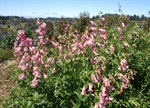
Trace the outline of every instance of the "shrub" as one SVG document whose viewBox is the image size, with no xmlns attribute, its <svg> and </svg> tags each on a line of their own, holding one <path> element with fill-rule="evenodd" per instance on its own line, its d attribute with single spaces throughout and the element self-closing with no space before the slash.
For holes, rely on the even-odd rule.
<svg viewBox="0 0 150 108">
<path fill-rule="evenodd" d="M 46 24 L 37 19 L 38 28 L 36 31 L 38 37 L 34 39 L 27 38 L 23 30 L 19 30 L 16 40 L 14 48 L 14 52 L 15 56 L 18 66 L 17 76 L 15 76 L 18 86 L 13 92 L 5 106 L 14 107 L 27 107 L 25 106 L 36 108 L 55 107 L 53 108 L 62 107 L 69 107 L 80 108 L 93 107 L 97 108 L 114 107 L 122 107 L 139 106 L 139 101 L 138 103 L 134 96 L 133 98 L 128 95 L 128 93 L 133 95 L 133 91 L 128 91 L 136 85 L 136 84 L 133 80 L 136 73 L 140 77 L 145 77 L 144 70 L 141 66 L 143 66 L 146 64 L 141 59 L 137 62 L 135 58 L 140 58 L 144 51 L 143 47 L 149 45 L 141 35 L 141 31 L 136 27 L 131 31 L 127 29 L 123 22 L 119 24 L 114 25 L 116 29 L 109 29 L 105 23 L 105 19 L 101 18 L 100 20 L 101 28 L 97 28 L 97 24 L 90 20 L 90 26 L 87 27 L 87 31 L 82 34 L 74 33 L 70 33 L 71 37 L 67 39 L 65 45 L 51 40 L 45 37 Z M 48 41 L 54 47 L 50 49 L 47 45 Z M 138 34 L 134 32 L 131 34 L 133 30 L 139 30 Z M 140 70 L 144 75 L 139 74 Z M 147 72 L 149 68 L 145 67 Z M 129 85 L 131 81 L 133 85 Z M 149 60 L 146 57 L 145 60 Z M 125 98 L 122 102 L 122 100 L 125 96 Z M 138 81 L 140 79 L 135 79 Z"/>
</svg>

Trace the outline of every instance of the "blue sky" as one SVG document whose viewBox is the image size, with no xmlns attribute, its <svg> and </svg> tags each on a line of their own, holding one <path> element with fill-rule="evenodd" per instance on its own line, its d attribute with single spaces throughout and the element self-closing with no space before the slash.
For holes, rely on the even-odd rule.
<svg viewBox="0 0 150 108">
<path fill-rule="evenodd" d="M 11 15 L 16 16 L 35 17 L 63 17 L 61 16 L 68 17 L 78 17 L 79 13 L 84 11 L 88 11 L 89 12 L 91 16 L 96 15 L 101 11 L 104 13 L 118 13 L 118 3 L 120 3 L 122 7 L 120 8 L 124 11 L 122 12 L 127 15 L 128 14 L 132 15 L 135 14 L 140 15 L 144 14 L 144 15 L 148 16 L 148 11 L 150 11 L 150 0 L 0 0 L 0 15 L 11 16 Z"/>
</svg>

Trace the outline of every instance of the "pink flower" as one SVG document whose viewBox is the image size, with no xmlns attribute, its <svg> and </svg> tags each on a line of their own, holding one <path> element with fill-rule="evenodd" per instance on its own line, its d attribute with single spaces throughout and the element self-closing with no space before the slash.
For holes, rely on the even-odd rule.
<svg viewBox="0 0 150 108">
<path fill-rule="evenodd" d="M 123 45 L 128 48 L 131 46 L 126 42 L 123 42 Z"/>
<path fill-rule="evenodd" d="M 24 31 L 22 30 L 18 30 L 18 36 L 17 34 L 18 38 L 19 39 L 24 39 L 26 37 Z"/>
<path fill-rule="evenodd" d="M 122 28 L 125 28 L 125 24 L 122 22 L 121 24 Z"/>
<path fill-rule="evenodd" d="M 100 43 L 96 44 L 101 48 L 105 48 L 105 45 L 103 44 L 98 44 Z"/>
<path fill-rule="evenodd" d="M 38 17 L 36 24 L 38 26 L 41 24 L 39 20 L 39 19 Z"/>
<path fill-rule="evenodd" d="M 45 79 L 48 78 L 48 77 L 44 72 L 43 75 Z"/>
<path fill-rule="evenodd" d="M 106 21 L 105 18 L 100 18 L 101 25 L 102 23 L 104 25 Z"/>
<path fill-rule="evenodd" d="M 83 86 L 81 94 L 81 96 L 85 96 L 86 94 L 86 88 L 87 87 Z"/>
<path fill-rule="evenodd" d="M 16 47 L 15 50 L 16 53 L 21 51 L 21 47 Z"/>
<path fill-rule="evenodd" d="M 95 75 L 93 74 L 91 75 L 91 79 L 94 83 L 98 83 L 98 81 Z"/>
<path fill-rule="evenodd" d="M 49 63 L 52 64 L 54 63 L 54 58 L 49 58 L 48 57 L 47 62 L 51 62 Z"/>
<path fill-rule="evenodd" d="M 45 29 L 46 27 L 46 23 L 42 23 L 39 27 L 41 29 Z"/>
<path fill-rule="evenodd" d="M 110 47 L 110 54 L 114 54 L 115 48 L 114 49 L 113 44 L 111 44 Z"/>
<path fill-rule="evenodd" d="M 101 75 L 101 71 L 99 67 L 97 70 L 97 74 L 100 75 Z"/>
<path fill-rule="evenodd" d="M 35 78 L 34 78 L 31 83 L 31 87 L 34 88 L 38 85 L 38 80 Z"/>
<path fill-rule="evenodd" d="M 100 102 L 99 102 L 102 106 L 104 103 L 104 96 L 103 98 L 102 93 L 99 93 L 99 96 Z"/>
<path fill-rule="evenodd" d="M 118 69 L 124 71 L 128 70 L 129 66 L 128 68 L 127 61 L 125 59 L 121 59 L 120 65 Z"/>
<path fill-rule="evenodd" d="M 90 26 L 95 27 L 96 25 L 96 23 L 92 21 L 90 21 Z"/>
<path fill-rule="evenodd" d="M 18 77 L 19 80 L 23 80 L 25 76 L 23 72 L 22 74 L 19 74 Z"/>
<path fill-rule="evenodd" d="M 104 29 L 99 29 L 101 35 L 106 35 L 106 30 Z"/>
<path fill-rule="evenodd" d="M 60 52 L 58 57 L 59 59 L 62 55 L 62 53 Z"/>
<path fill-rule="evenodd" d="M 49 64 L 44 64 L 45 69 L 47 70 L 51 67 L 50 66 Z"/>
<path fill-rule="evenodd" d="M 96 57 L 97 55 L 98 57 L 98 53 L 96 51 L 92 50 L 92 51 Z"/>
<path fill-rule="evenodd" d="M 122 29 L 118 27 L 117 30 L 118 30 L 118 34 L 121 35 L 122 33 Z"/>
<path fill-rule="evenodd" d="M 88 92 L 93 92 L 93 85 L 91 84 L 89 84 L 89 88 Z"/>
<path fill-rule="evenodd" d="M 85 34 L 83 35 L 82 35 L 81 39 L 82 41 L 86 41 L 88 38 L 86 34 Z"/>
<path fill-rule="evenodd" d="M 110 80 L 109 79 L 105 77 L 103 82 L 105 87 L 111 86 L 110 85 Z"/>
<path fill-rule="evenodd" d="M 107 96 L 106 93 L 106 88 L 104 87 L 102 87 L 102 91 L 101 96 Z"/>
<path fill-rule="evenodd" d="M 84 44 L 84 46 L 94 46 L 94 41 L 91 39 L 87 40 Z"/>
<path fill-rule="evenodd" d="M 95 103 L 95 104 L 94 108 L 101 108 L 99 103 Z"/>
<path fill-rule="evenodd" d="M 66 60 L 67 55 L 65 53 L 64 56 L 64 60 Z"/>
<path fill-rule="evenodd" d="M 29 51 L 30 49 L 31 53 L 35 53 L 37 50 L 37 48 L 35 47 L 29 47 Z"/>
<path fill-rule="evenodd" d="M 44 36 L 45 35 L 45 31 L 42 31 L 38 33 L 39 35 Z"/>
<path fill-rule="evenodd" d="M 33 72 L 38 71 L 39 71 L 39 69 L 36 65 L 36 67 L 33 67 Z"/>
</svg>

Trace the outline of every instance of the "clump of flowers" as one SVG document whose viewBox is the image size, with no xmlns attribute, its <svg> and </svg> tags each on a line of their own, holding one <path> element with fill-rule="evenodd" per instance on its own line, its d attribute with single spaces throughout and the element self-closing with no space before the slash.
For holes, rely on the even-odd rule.
<svg viewBox="0 0 150 108">
<path fill-rule="evenodd" d="M 47 54 L 47 49 L 48 48 L 44 47 L 48 41 L 48 38 L 44 37 L 45 34 L 46 24 L 39 21 L 41 20 L 37 19 L 37 23 L 38 29 L 36 29 L 36 32 L 38 36 L 38 38 L 34 40 L 30 38 L 27 38 L 23 30 L 19 30 L 18 33 L 16 40 L 14 44 L 14 56 L 16 57 L 16 61 L 18 65 L 18 68 L 23 71 L 22 72 L 18 77 L 19 80 L 23 80 L 26 75 L 26 73 L 31 73 L 33 77 L 32 82 L 31 80 L 31 85 L 34 89 L 38 84 L 38 79 L 39 79 L 43 76 L 45 78 L 47 78 L 47 72 L 50 66 L 50 63 L 47 58 L 45 58 Z M 38 68 L 42 66 L 42 69 Z M 46 59 L 48 60 L 45 60 Z"/>
<path fill-rule="evenodd" d="M 105 29 L 106 22 L 105 18 L 101 18 L 100 23 L 101 27 L 98 29 L 95 22 L 90 21 L 90 27 L 88 27 L 85 33 L 81 35 L 77 33 L 73 34 L 69 34 L 69 25 L 65 28 L 67 36 L 71 36 L 70 40 L 65 39 L 65 44 L 63 45 L 58 42 L 49 39 L 45 37 L 46 23 L 42 22 L 38 19 L 36 23 L 38 27 L 35 32 L 39 36 L 34 39 L 27 38 L 23 30 L 19 30 L 16 40 L 14 44 L 14 53 L 18 66 L 22 73 L 18 75 L 18 79 L 22 81 L 26 77 L 26 73 L 28 73 L 32 76 L 31 87 L 35 88 L 38 84 L 40 79 L 44 78 L 44 79 L 48 78 L 48 71 L 51 67 L 51 64 L 55 64 L 52 67 L 52 74 L 56 73 L 58 64 L 62 68 L 67 61 L 71 64 L 80 59 L 84 60 L 87 67 L 86 68 L 87 74 L 89 78 L 89 81 L 85 81 L 85 85 L 84 83 L 81 90 L 80 95 L 84 97 L 88 96 L 98 100 L 95 104 L 94 108 L 105 108 L 106 105 L 110 103 L 113 99 L 110 94 L 114 94 L 112 93 L 117 89 L 119 94 L 123 92 L 128 87 L 129 81 L 128 74 L 130 74 L 130 71 L 127 60 L 128 56 L 127 54 L 122 55 L 121 48 L 130 48 L 130 46 L 127 42 L 123 36 L 123 31 L 125 27 L 125 23 L 121 23 L 121 27 L 118 27 L 115 32 L 118 33 L 119 37 L 118 39 L 115 39 L 109 36 L 108 37 L 108 32 L 106 28 Z M 48 42 L 53 46 L 52 50 L 56 57 L 51 57 L 48 51 L 49 50 L 46 46 Z M 113 84 L 114 86 L 119 79 L 123 83 L 117 88 L 113 88 Z M 122 44 L 125 47 L 121 47 Z M 74 66 L 70 68 L 75 68 Z"/>
</svg>

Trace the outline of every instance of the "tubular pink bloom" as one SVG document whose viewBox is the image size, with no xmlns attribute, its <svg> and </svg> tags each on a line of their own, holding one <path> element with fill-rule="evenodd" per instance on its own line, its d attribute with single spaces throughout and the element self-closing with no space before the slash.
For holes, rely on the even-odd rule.
<svg viewBox="0 0 150 108">
<path fill-rule="evenodd" d="M 39 71 L 39 67 L 35 66 L 37 67 L 33 67 L 33 73 L 35 71 Z"/>
<path fill-rule="evenodd" d="M 56 69 L 57 68 L 53 68 L 52 72 L 53 74 L 57 72 Z"/>
<path fill-rule="evenodd" d="M 47 52 L 42 49 L 40 49 L 40 53 L 43 55 L 46 55 Z"/>
<path fill-rule="evenodd" d="M 25 76 L 23 72 L 22 74 L 19 74 L 18 77 L 19 80 L 23 80 Z"/>
<path fill-rule="evenodd" d="M 123 78 L 123 74 L 121 73 L 116 73 L 115 76 L 116 77 L 117 75 L 118 79 L 122 79 Z"/>
<path fill-rule="evenodd" d="M 22 71 L 26 70 L 26 66 L 24 65 L 22 65 L 21 68 Z"/>
<path fill-rule="evenodd" d="M 91 75 L 91 79 L 94 83 L 98 83 L 98 81 L 95 75 L 93 74 Z"/>
<path fill-rule="evenodd" d="M 104 25 L 106 21 L 105 18 L 100 18 L 100 22 Z"/>
<path fill-rule="evenodd" d="M 64 60 L 66 60 L 67 55 L 65 53 L 64 56 Z"/>
<path fill-rule="evenodd" d="M 24 31 L 22 30 L 18 30 L 18 35 L 17 33 L 18 39 L 24 39 L 26 37 Z"/>
<path fill-rule="evenodd" d="M 62 53 L 60 52 L 58 57 L 59 59 L 62 55 Z"/>
<path fill-rule="evenodd" d="M 88 38 L 86 34 L 85 34 L 83 35 L 82 35 L 81 39 L 82 41 L 86 41 Z"/>
<path fill-rule="evenodd" d="M 94 58 L 90 58 L 90 63 L 92 64 L 96 64 L 96 57 Z"/>
<path fill-rule="evenodd" d="M 128 48 L 131 46 L 126 42 L 123 42 L 123 45 Z"/>
<path fill-rule="evenodd" d="M 105 57 L 102 57 L 102 61 L 105 63 L 107 63 L 107 61 Z"/>
<path fill-rule="evenodd" d="M 118 27 L 117 30 L 119 35 L 123 34 L 122 33 L 122 29 Z"/>
<path fill-rule="evenodd" d="M 98 44 L 100 43 L 96 44 L 101 48 L 105 48 L 105 45 L 103 44 Z"/>
<path fill-rule="evenodd" d="M 38 17 L 36 24 L 38 26 L 41 24 L 39 19 Z"/>
<path fill-rule="evenodd" d="M 115 49 L 112 43 L 110 46 L 110 54 L 114 54 Z"/>
<path fill-rule="evenodd" d="M 127 61 L 125 59 L 121 59 L 120 65 L 118 69 L 124 71 L 128 70 L 128 68 Z"/>
<path fill-rule="evenodd" d="M 124 82 L 122 82 L 122 87 L 125 89 L 129 88 L 128 87 L 128 83 Z"/>
<path fill-rule="evenodd" d="M 122 22 L 121 24 L 122 28 L 125 28 L 125 24 Z"/>
<path fill-rule="evenodd" d="M 31 86 L 33 88 L 34 88 L 38 85 L 38 81 L 35 77 L 32 81 Z"/>
<path fill-rule="evenodd" d="M 39 35 L 44 36 L 45 35 L 45 31 L 42 31 L 38 33 Z"/>
<path fill-rule="evenodd" d="M 106 88 L 104 87 L 102 87 L 102 91 L 101 96 L 107 96 L 106 93 Z"/>
<path fill-rule="evenodd" d="M 41 29 L 36 29 L 36 33 L 39 34 L 41 31 Z"/>
<path fill-rule="evenodd" d="M 96 33 L 95 32 L 97 31 L 95 27 L 91 27 L 92 32 Z"/>
<path fill-rule="evenodd" d="M 87 87 L 83 86 L 81 94 L 81 96 L 85 96 L 86 94 L 86 88 Z"/>
<path fill-rule="evenodd" d="M 88 92 L 93 92 L 93 85 L 91 84 L 89 84 L 89 88 Z"/>
<path fill-rule="evenodd" d="M 106 30 L 104 29 L 99 29 L 101 35 L 106 35 Z"/>
<path fill-rule="evenodd" d="M 123 77 L 122 82 L 122 86 L 125 90 L 128 86 L 129 80 L 125 77 Z"/>
<path fill-rule="evenodd" d="M 27 52 L 28 50 L 28 48 L 26 46 L 24 49 L 24 52 Z"/>
<path fill-rule="evenodd" d="M 103 82 L 105 87 L 109 87 L 110 85 L 110 80 L 109 79 L 105 77 Z"/>
<path fill-rule="evenodd" d="M 26 58 L 26 61 L 30 61 L 31 58 L 29 54 Z"/>
<path fill-rule="evenodd" d="M 45 79 L 48 78 L 48 77 L 44 72 L 43 75 Z"/>
<path fill-rule="evenodd" d="M 90 21 L 90 26 L 95 27 L 96 25 L 96 23 L 92 21 Z"/>
<path fill-rule="evenodd" d="M 35 78 L 40 78 L 41 76 L 39 72 L 37 71 L 35 71 L 31 74 L 33 74 Z"/>
<path fill-rule="evenodd" d="M 83 50 L 84 48 L 83 44 L 81 42 L 79 43 L 78 44 L 79 49 L 80 47 L 80 50 Z"/>
<path fill-rule="evenodd" d="M 29 51 L 30 49 L 31 53 L 35 53 L 37 50 L 37 48 L 35 47 L 29 47 Z"/>
<path fill-rule="evenodd" d="M 21 51 L 22 48 L 20 47 L 16 47 L 15 50 L 16 53 Z"/>
<path fill-rule="evenodd" d="M 94 41 L 91 39 L 87 40 L 84 44 L 84 46 L 94 46 Z"/>
<path fill-rule="evenodd" d="M 39 27 L 41 29 L 45 29 L 46 27 L 46 23 L 42 23 Z"/>
<path fill-rule="evenodd" d="M 26 67 L 27 67 L 31 68 L 32 66 L 32 64 L 30 63 L 26 63 Z"/>
<path fill-rule="evenodd" d="M 91 27 L 91 36 L 94 40 L 94 37 L 96 37 L 97 31 L 95 27 Z"/>
<path fill-rule="evenodd" d="M 48 58 L 47 60 L 48 64 L 50 61 L 50 64 L 53 64 L 54 62 L 54 58 Z"/>
<path fill-rule="evenodd" d="M 98 53 L 96 51 L 92 50 L 92 51 L 96 57 L 97 55 L 98 57 Z"/>
<path fill-rule="evenodd" d="M 102 106 L 104 103 L 104 96 L 103 98 L 102 93 L 99 93 L 99 96 L 100 102 L 99 102 Z"/>
<path fill-rule="evenodd" d="M 119 36 L 119 41 L 123 41 L 123 36 Z"/>
<path fill-rule="evenodd" d="M 101 108 L 99 103 L 95 103 L 94 108 Z"/>
</svg>

